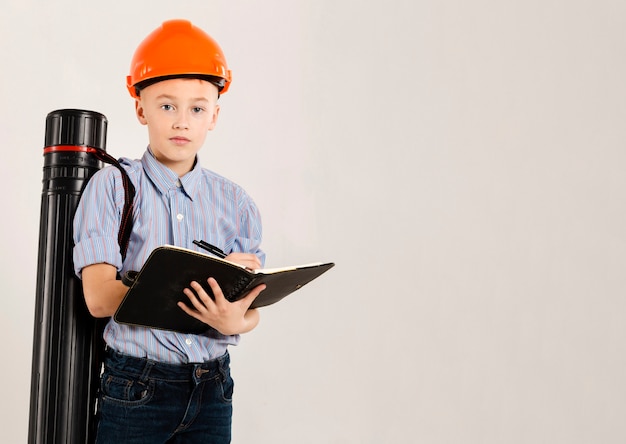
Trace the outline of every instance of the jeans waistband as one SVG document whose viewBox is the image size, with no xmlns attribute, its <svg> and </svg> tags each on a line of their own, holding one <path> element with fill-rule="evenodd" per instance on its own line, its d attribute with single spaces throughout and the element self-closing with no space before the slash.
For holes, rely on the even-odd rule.
<svg viewBox="0 0 626 444">
<path fill-rule="evenodd" d="M 169 381 L 174 382 L 195 381 L 211 379 L 218 375 L 225 379 L 229 373 L 230 357 L 228 351 L 220 357 L 203 363 L 177 364 L 165 363 L 143 358 L 134 357 L 120 353 L 107 347 L 105 361 L 105 366 L 112 370 L 143 380 L 147 379 Z"/>
</svg>

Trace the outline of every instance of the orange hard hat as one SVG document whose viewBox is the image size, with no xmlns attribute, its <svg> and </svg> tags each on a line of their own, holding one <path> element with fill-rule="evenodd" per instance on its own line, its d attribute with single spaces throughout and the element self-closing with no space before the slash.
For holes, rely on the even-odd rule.
<svg viewBox="0 0 626 444">
<path fill-rule="evenodd" d="M 130 73 L 127 77 L 127 87 L 132 97 L 137 98 L 136 86 L 144 82 L 155 81 L 160 78 L 192 77 L 205 78 L 217 85 L 221 93 L 226 92 L 229 88 L 232 76 L 226 62 L 224 54 L 216 41 L 202 30 L 186 20 L 171 20 L 165 22 L 146 37 L 140 44 L 134 54 L 130 68 Z"/>
</svg>

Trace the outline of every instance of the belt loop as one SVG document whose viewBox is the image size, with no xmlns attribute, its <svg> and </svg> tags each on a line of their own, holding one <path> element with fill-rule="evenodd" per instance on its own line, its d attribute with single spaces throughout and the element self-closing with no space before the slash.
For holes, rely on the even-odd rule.
<svg viewBox="0 0 626 444">
<path fill-rule="evenodd" d="M 155 361 L 150 360 L 146 360 L 146 364 L 145 365 L 141 376 L 140 379 L 141 382 L 146 382 L 148 378 L 152 368 L 155 366 Z"/>
<path fill-rule="evenodd" d="M 227 372 L 226 370 L 228 365 L 229 355 L 227 351 L 224 355 L 219 358 L 218 359 L 218 370 L 221 376 L 222 382 L 225 382 L 227 379 Z"/>
</svg>

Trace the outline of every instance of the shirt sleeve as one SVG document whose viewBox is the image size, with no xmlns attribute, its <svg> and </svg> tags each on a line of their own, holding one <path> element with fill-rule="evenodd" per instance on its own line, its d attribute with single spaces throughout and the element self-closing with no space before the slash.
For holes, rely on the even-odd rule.
<svg viewBox="0 0 626 444">
<path fill-rule="evenodd" d="M 245 252 L 255 254 L 260 260 L 263 267 L 265 263 L 265 254 L 260 248 L 262 237 L 262 225 L 261 216 L 257 206 L 245 191 L 241 190 L 242 196 L 240 201 L 238 227 L 238 235 L 235 241 L 233 251 Z"/>
<path fill-rule="evenodd" d="M 74 247 L 73 252 L 74 270 L 77 276 L 81 277 L 82 269 L 89 265 L 100 263 L 108 263 L 121 270 L 122 260 L 118 242 L 118 235 L 124 201 L 124 192 L 120 173 L 115 167 L 106 167 L 95 174 L 88 182 L 81 196 L 73 222 L 73 233 Z"/>
</svg>

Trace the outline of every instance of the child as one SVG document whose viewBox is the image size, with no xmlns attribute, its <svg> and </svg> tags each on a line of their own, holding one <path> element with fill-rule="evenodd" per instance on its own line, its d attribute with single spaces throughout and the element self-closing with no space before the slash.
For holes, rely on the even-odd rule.
<svg viewBox="0 0 626 444">
<path fill-rule="evenodd" d="M 129 270 L 139 270 L 153 249 L 166 243 L 197 250 L 192 240 L 204 240 L 228 253 L 227 259 L 254 269 L 262 266 L 265 254 L 260 250 L 261 222 L 257 207 L 243 189 L 229 180 L 201 167 L 197 155 L 209 131 L 215 127 L 220 108 L 216 100 L 229 88 L 231 76 L 220 48 L 212 38 L 187 20 L 167 21 L 145 38 L 135 52 L 127 85 L 135 104 L 137 119 L 148 128 L 149 145 L 141 160 L 120 159 L 136 190 L 132 229 L 125 259 L 121 255 L 118 240 L 124 196 L 121 172 L 113 167 L 104 168 L 92 177 L 85 188 L 74 219 L 74 264 L 77 275 L 82 278 L 85 301 L 91 314 L 96 317 L 108 317 L 114 314 L 128 288 L 117 277 Z M 244 298 L 234 303 L 226 301 L 217 282 L 210 278 L 208 283 L 215 296 L 214 302 L 197 282 L 191 282 L 185 292 L 194 308 L 180 304 L 180 309 L 208 325 L 205 334 L 193 335 L 118 324 L 111 318 L 103 332 L 107 348 L 98 407 L 97 443 L 230 443 L 233 383 L 230 376 L 227 346 L 238 344 L 240 334 L 252 330 L 259 322 L 259 312 L 248 307 L 264 288 L 261 284 Z"/>
</svg>

